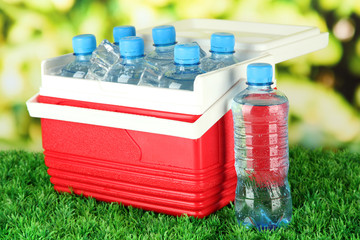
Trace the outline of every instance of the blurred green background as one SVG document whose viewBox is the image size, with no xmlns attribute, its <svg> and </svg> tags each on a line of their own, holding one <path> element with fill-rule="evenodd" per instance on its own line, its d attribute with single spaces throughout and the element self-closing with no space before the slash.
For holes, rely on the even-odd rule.
<svg viewBox="0 0 360 240">
<path fill-rule="evenodd" d="M 286 93 L 290 101 L 289 144 L 299 144 L 311 148 L 321 147 L 333 149 L 347 148 L 353 151 L 360 151 L 360 0 L 253 0 L 249 1 L 237 0 L 117 0 L 0 0 L 0 149 L 19 148 L 34 150 L 41 150 L 41 134 L 40 121 L 29 117 L 25 104 L 25 101 L 38 92 L 41 83 L 40 70 L 41 60 L 72 52 L 71 39 L 74 35 L 85 33 L 95 34 L 99 43 L 102 39 L 106 38 L 112 41 L 112 27 L 120 25 L 133 25 L 138 29 L 162 24 L 181 19 L 192 18 L 212 18 L 286 24 L 316 26 L 323 32 L 330 32 L 329 46 L 325 49 L 277 65 L 278 88 Z"/>
</svg>

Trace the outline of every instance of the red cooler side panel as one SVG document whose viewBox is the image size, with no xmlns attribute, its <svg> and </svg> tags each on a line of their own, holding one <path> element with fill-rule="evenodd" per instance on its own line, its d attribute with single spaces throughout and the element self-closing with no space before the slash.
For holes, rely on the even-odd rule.
<svg viewBox="0 0 360 240">
<path fill-rule="evenodd" d="M 176 215 L 187 214 L 191 216 L 204 217 L 228 204 L 235 199 L 236 175 L 234 167 L 232 121 L 230 110 L 199 139 L 189 139 L 150 133 L 56 120 L 42 119 L 43 146 L 45 150 L 45 163 L 49 167 L 48 172 L 56 190 L 91 196 L 101 201 L 118 202 L 147 210 Z"/>
</svg>

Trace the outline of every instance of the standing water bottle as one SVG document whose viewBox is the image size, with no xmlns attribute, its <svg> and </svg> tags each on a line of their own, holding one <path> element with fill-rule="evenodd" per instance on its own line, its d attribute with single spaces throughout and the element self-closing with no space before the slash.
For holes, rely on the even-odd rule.
<svg viewBox="0 0 360 240">
<path fill-rule="evenodd" d="M 75 60 L 68 64 L 63 68 L 61 72 L 61 76 L 79 78 L 84 78 L 87 73 L 90 66 L 91 65 L 90 60 L 92 53 L 96 48 L 96 39 L 94 35 L 90 34 L 84 34 L 82 35 L 78 35 L 72 38 L 72 42 L 75 58 Z"/>
<path fill-rule="evenodd" d="M 288 128 L 287 123 L 289 106 L 287 97 L 279 91 L 271 87 L 273 71 L 271 64 L 259 63 L 248 65 L 247 72 L 247 88 L 235 96 L 232 103 L 232 110 L 234 123 L 235 165 L 238 180 L 237 185 L 235 201 L 235 207 L 236 217 L 239 223 L 249 227 L 255 227 L 260 230 L 273 229 L 286 225 L 290 222 L 292 213 L 292 203 L 289 184 L 287 178 L 289 165 L 288 142 Z"/>
<path fill-rule="evenodd" d="M 201 59 L 201 67 L 204 71 L 208 72 L 234 64 L 238 62 L 238 59 L 234 57 L 235 38 L 233 34 L 229 33 L 222 32 L 218 32 L 211 35 L 211 56 Z"/>
</svg>

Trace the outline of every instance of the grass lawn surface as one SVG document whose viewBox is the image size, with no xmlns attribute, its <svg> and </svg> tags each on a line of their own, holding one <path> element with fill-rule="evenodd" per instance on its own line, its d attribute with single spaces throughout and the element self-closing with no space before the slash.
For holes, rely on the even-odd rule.
<svg viewBox="0 0 360 240">
<path fill-rule="evenodd" d="M 99 202 L 91 198 L 55 192 L 47 174 L 42 153 L 32 153 L 21 151 L 4 151 L 0 153 L 0 239 L 360 239 L 360 155 L 342 151 L 336 153 L 320 150 L 308 150 L 298 147 L 290 148 L 290 161 L 289 180 L 292 192 L 293 206 L 293 215 L 292 222 L 288 228 L 261 232 L 238 226 L 234 218 L 234 208 L 231 204 L 203 219 L 198 219 L 186 216 L 178 217 L 165 215 L 112 203 Z"/>
</svg>

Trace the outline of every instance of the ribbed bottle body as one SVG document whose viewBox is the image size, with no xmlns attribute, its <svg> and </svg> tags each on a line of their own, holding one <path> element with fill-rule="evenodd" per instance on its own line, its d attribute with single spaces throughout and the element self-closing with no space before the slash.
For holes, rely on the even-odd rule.
<svg viewBox="0 0 360 240">
<path fill-rule="evenodd" d="M 290 222 L 292 211 L 292 204 L 289 184 L 287 178 L 289 165 L 288 144 L 288 115 L 289 105 L 286 96 L 277 91 L 265 86 L 266 87 L 251 87 L 237 95 L 234 99 L 232 106 L 234 125 L 235 159 L 235 164 L 238 180 L 236 192 L 235 209 L 238 222 L 250 227 L 253 226 L 259 229 L 272 229 Z"/>
</svg>

